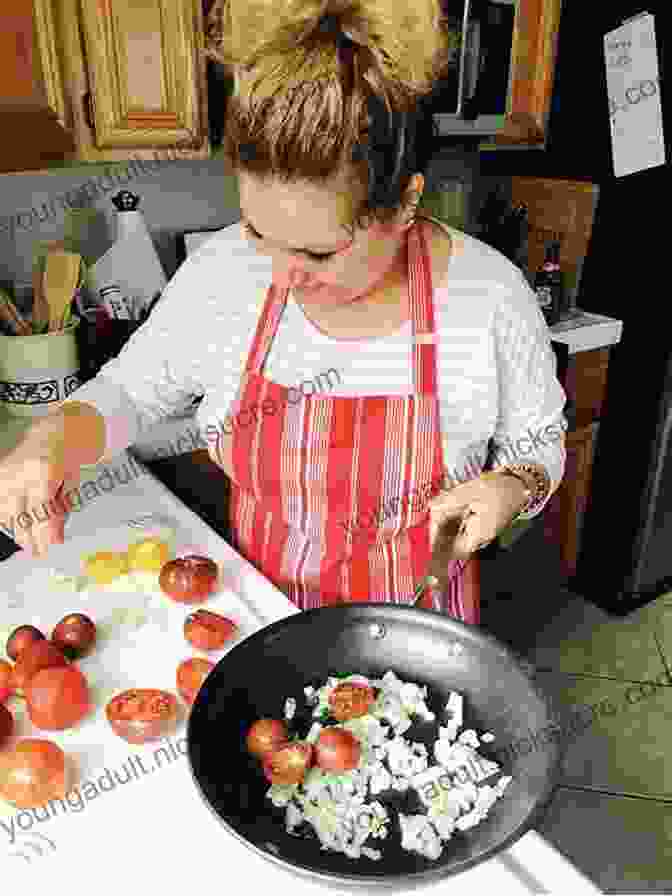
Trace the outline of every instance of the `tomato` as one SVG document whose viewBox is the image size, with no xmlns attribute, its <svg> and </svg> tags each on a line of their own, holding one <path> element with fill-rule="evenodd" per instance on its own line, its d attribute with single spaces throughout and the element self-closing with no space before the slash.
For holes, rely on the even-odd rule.
<svg viewBox="0 0 672 896">
<path fill-rule="evenodd" d="M 15 661 L 22 650 L 38 641 L 45 640 L 45 635 L 32 625 L 22 625 L 15 629 L 10 635 L 7 641 L 6 650 L 8 656 Z"/>
<path fill-rule="evenodd" d="M 162 590 L 167 596 L 176 601 L 186 603 L 199 601 L 209 596 L 216 588 L 219 574 L 217 564 L 209 558 L 193 555 L 185 557 L 179 557 L 169 562 L 162 568 L 159 578 L 159 583 Z"/>
<path fill-rule="evenodd" d="M 0 704 L 4 703 L 14 692 L 13 666 L 5 660 L 0 659 Z"/>
<path fill-rule="evenodd" d="M 330 714 L 339 722 L 345 721 L 366 715 L 375 701 L 375 695 L 373 689 L 367 685 L 349 682 L 344 682 L 336 687 L 329 695 Z"/>
<path fill-rule="evenodd" d="M 129 546 L 127 553 L 130 570 L 138 570 L 150 572 L 159 572 L 169 559 L 170 551 L 169 545 L 164 541 L 156 537 L 148 537 Z"/>
<path fill-rule="evenodd" d="M 26 809 L 42 806 L 50 800 L 61 799 L 71 790 L 69 782 L 71 772 L 64 753 L 58 745 L 48 740 L 28 738 L 17 742 L 12 750 L 0 751 L 0 795 L 16 807 Z"/>
<path fill-rule="evenodd" d="M 179 709 L 176 697 L 169 692 L 155 689 L 131 689 L 116 695 L 106 706 L 106 716 L 115 734 L 130 743 L 139 744 L 164 737 L 176 727 L 179 715 Z"/>
<path fill-rule="evenodd" d="M 68 661 L 61 651 L 49 641 L 43 640 L 35 643 L 21 651 L 14 666 L 13 673 L 14 687 L 23 690 L 32 677 L 40 671 L 48 667 L 68 666 Z"/>
<path fill-rule="evenodd" d="M 282 746 L 277 750 L 267 755 L 263 762 L 263 770 L 268 781 L 272 784 L 299 784 L 304 778 L 313 758 L 313 745 L 301 742 L 295 742 Z"/>
<path fill-rule="evenodd" d="M 12 733 L 14 728 L 14 719 L 12 714 L 8 708 L 0 704 L 0 748 L 8 740 Z"/>
<path fill-rule="evenodd" d="M 93 579 L 96 584 L 101 585 L 109 584 L 122 575 L 128 573 L 128 557 L 126 553 L 101 551 L 85 557 L 84 563 L 87 576 Z"/>
<path fill-rule="evenodd" d="M 192 705 L 205 679 L 209 673 L 214 667 L 214 663 L 207 659 L 195 657 L 183 661 L 178 667 L 176 677 L 177 689 L 187 704 Z"/>
<path fill-rule="evenodd" d="M 361 745 L 355 736 L 349 731 L 334 727 L 329 727 L 322 730 L 315 745 L 316 763 L 323 771 L 336 772 L 342 772 L 354 769 L 359 763 L 361 755 Z"/>
<path fill-rule="evenodd" d="M 196 648 L 207 651 L 219 649 L 229 640 L 237 634 L 238 629 L 234 622 L 216 613 L 203 609 L 199 609 L 187 616 L 184 625 L 184 635 L 186 640 Z"/>
<path fill-rule="evenodd" d="M 52 633 L 51 640 L 69 659 L 77 659 L 89 652 L 96 639 L 96 626 L 90 618 L 80 613 L 72 613 L 62 619 L 57 625 Z"/>
<path fill-rule="evenodd" d="M 284 721 L 273 719 L 260 719 L 251 726 L 246 737 L 246 746 L 250 753 L 262 759 L 269 754 L 275 751 L 288 742 L 288 732 Z"/>
<path fill-rule="evenodd" d="M 45 668 L 36 673 L 26 685 L 24 690 L 29 718 L 37 728 L 49 730 L 64 730 L 77 724 L 92 708 L 87 680 L 82 672 L 75 666 Z"/>
</svg>

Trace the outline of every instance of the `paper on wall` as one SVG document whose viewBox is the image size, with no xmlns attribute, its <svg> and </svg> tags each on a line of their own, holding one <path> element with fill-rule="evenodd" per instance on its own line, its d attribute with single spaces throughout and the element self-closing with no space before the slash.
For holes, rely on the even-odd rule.
<svg viewBox="0 0 672 896">
<path fill-rule="evenodd" d="M 666 164 L 666 159 L 660 96 L 660 78 L 655 33 L 654 15 L 644 12 L 624 21 L 623 25 L 605 35 L 604 44 L 607 86 L 610 111 L 614 175 L 618 177 Z"/>
</svg>

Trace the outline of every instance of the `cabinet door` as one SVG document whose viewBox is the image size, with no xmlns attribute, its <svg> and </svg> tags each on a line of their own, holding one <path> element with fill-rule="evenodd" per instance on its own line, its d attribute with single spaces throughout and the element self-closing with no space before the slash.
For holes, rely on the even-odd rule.
<svg viewBox="0 0 672 896">
<path fill-rule="evenodd" d="M 69 46 L 69 84 L 71 89 L 79 158 L 95 161 L 127 158 L 132 154 L 136 158 L 160 157 L 160 151 L 180 147 L 182 158 L 205 158 L 209 156 L 202 5 L 200 0 L 61 0 L 66 16 L 66 27 Z"/>
<path fill-rule="evenodd" d="M 545 143 L 553 90 L 562 0 L 515 0 L 516 7 L 511 62 L 511 75 L 504 127 L 493 136 L 492 142 L 482 144 L 481 148 L 488 148 L 508 146 L 532 146 L 537 148 Z"/>
<path fill-rule="evenodd" d="M 0 145 L 0 172 L 5 173 L 40 169 L 47 166 L 49 162 L 71 157 L 75 144 L 68 126 L 62 79 L 57 56 L 57 45 L 54 32 L 54 0 L 12 0 L 0 13 L 0 118 L 7 138 Z"/>
<path fill-rule="evenodd" d="M 594 423 L 566 434 L 566 444 L 567 459 L 563 481 L 549 502 L 544 512 L 544 527 L 545 537 L 559 547 L 563 571 L 567 577 L 575 576 L 581 540 L 581 534 L 585 510 L 589 499 L 592 475 L 593 459 L 599 423 Z"/>
</svg>

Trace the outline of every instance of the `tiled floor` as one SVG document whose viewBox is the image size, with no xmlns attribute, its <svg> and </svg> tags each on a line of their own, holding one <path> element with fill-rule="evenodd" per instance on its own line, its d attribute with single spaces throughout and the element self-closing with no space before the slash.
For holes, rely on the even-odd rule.
<svg viewBox="0 0 672 896">
<path fill-rule="evenodd" d="M 613 617 L 574 594 L 563 589 L 554 556 L 544 544 L 539 529 L 531 529 L 511 551 L 492 554 L 483 562 L 483 597 L 482 626 L 535 664 L 537 681 L 567 722 L 568 743 L 560 783 L 539 830 L 606 893 L 672 893 L 672 761 L 668 758 L 672 729 L 672 595 L 664 596 L 623 619 Z"/>
</svg>

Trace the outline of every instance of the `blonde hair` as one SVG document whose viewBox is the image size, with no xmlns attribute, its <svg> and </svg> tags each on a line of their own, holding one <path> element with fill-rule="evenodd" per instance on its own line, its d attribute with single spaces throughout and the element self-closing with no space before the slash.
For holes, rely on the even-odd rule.
<svg viewBox="0 0 672 896">
<path fill-rule="evenodd" d="M 425 171 L 432 154 L 435 133 L 431 116 L 426 114 L 424 103 L 435 83 L 447 70 L 451 40 L 442 23 L 440 0 L 415 0 L 411 6 L 387 0 L 216 0 L 208 18 L 206 53 L 236 72 L 236 89 L 228 101 L 222 149 L 233 171 L 244 171 L 262 180 L 276 178 L 285 183 L 306 182 L 320 187 L 335 182 L 343 173 L 351 190 L 351 231 L 369 221 L 390 222 L 407 196 L 412 174 Z M 350 39 L 341 49 L 338 31 L 344 32 Z M 331 17 L 332 31 L 324 30 L 324 15 Z"/>
</svg>

